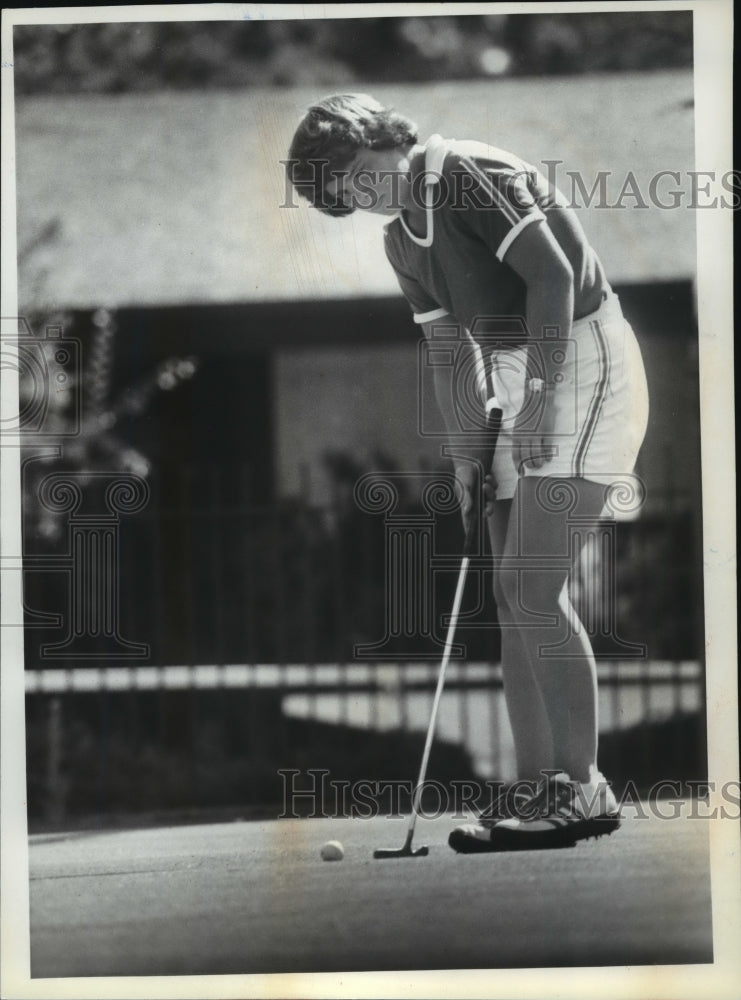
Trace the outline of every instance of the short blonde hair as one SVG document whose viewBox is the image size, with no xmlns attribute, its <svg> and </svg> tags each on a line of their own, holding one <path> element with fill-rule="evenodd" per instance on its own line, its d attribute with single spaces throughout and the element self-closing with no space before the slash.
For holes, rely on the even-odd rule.
<svg viewBox="0 0 741 1000">
<path fill-rule="evenodd" d="M 381 150 L 411 145 L 417 142 L 418 136 L 417 126 L 407 118 L 384 106 L 367 94 L 352 93 L 332 95 L 313 105 L 306 112 L 295 132 L 289 152 L 289 159 L 285 163 L 288 177 L 298 194 L 320 211 L 335 216 L 349 215 L 354 209 L 326 193 L 326 186 L 332 178 L 332 173 L 344 170 L 362 148 Z"/>
</svg>

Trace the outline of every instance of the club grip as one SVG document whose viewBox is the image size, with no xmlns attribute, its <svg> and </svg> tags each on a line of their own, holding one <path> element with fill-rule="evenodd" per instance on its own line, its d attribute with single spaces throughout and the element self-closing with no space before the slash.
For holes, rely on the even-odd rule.
<svg viewBox="0 0 741 1000">
<path fill-rule="evenodd" d="M 483 501 L 483 478 L 473 486 L 472 506 L 463 548 L 463 557 L 469 557 L 480 550 L 480 537 L 482 521 Z M 502 421 L 502 411 L 495 400 L 490 400 L 487 410 L 486 439 L 483 447 L 480 471 L 484 477 L 490 472 Z"/>
</svg>

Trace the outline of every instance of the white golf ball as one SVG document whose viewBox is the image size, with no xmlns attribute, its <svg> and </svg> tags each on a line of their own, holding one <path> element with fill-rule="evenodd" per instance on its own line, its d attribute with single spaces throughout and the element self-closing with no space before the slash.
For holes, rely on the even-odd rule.
<svg viewBox="0 0 741 1000">
<path fill-rule="evenodd" d="M 324 861 L 338 861 L 343 859 L 344 855 L 344 849 L 340 841 L 332 840 L 325 843 L 320 850 L 321 856 Z"/>
</svg>

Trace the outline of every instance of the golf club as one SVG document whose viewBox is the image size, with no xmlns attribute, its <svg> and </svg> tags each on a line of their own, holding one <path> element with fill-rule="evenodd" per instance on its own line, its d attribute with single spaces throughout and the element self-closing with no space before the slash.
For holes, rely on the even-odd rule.
<svg viewBox="0 0 741 1000">
<path fill-rule="evenodd" d="M 482 507 L 481 498 L 483 482 L 473 492 L 473 505 L 465 539 L 463 553 L 448 630 L 429 722 L 418 780 L 414 791 L 410 820 L 404 845 L 399 848 L 377 848 L 372 857 L 379 859 L 428 856 L 429 849 L 426 845 L 412 850 L 412 844 L 436 723 L 439 706 L 444 687 L 445 676 L 451 652 L 471 556 L 477 547 L 480 534 Z M 484 476 L 490 468 L 501 423 L 502 413 L 495 399 L 490 399 L 487 405 L 487 449 L 483 465 Z"/>
</svg>

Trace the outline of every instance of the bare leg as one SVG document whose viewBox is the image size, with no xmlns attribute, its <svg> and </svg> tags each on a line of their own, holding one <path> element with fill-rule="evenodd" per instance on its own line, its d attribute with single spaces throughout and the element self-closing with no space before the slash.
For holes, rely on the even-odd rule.
<svg viewBox="0 0 741 1000">
<path fill-rule="evenodd" d="M 510 516 L 504 550 L 504 565 L 499 575 L 503 598 L 519 638 L 519 647 L 539 688 L 550 724 L 553 750 L 552 766 L 565 771 L 575 780 L 588 782 L 590 765 L 596 764 L 597 738 L 596 668 L 589 640 L 568 598 L 567 583 L 576 529 L 582 534 L 595 529 L 604 504 L 604 486 L 583 480 L 548 480 L 526 476 L 520 480 Z M 529 739 L 536 720 L 531 716 Z"/>
<path fill-rule="evenodd" d="M 505 698 L 514 741 L 518 779 L 526 781 L 538 781 L 542 776 L 542 771 L 554 768 L 554 750 L 548 711 L 521 635 L 502 592 L 500 581 L 501 563 L 511 515 L 514 509 L 512 500 L 494 501 L 492 512 L 487 519 L 494 564 L 494 593 L 501 632 L 501 658 Z"/>
<path fill-rule="evenodd" d="M 549 657 L 547 651 L 542 655 L 536 670 L 550 718 L 554 744 L 554 766 L 567 772 L 576 780 L 585 781 L 589 780 L 589 765 L 597 761 L 597 690 L 596 667 L 589 639 L 569 599 L 568 587 L 565 583 L 559 596 L 559 605 L 568 630 L 566 643 L 559 646 L 558 656 Z"/>
</svg>

